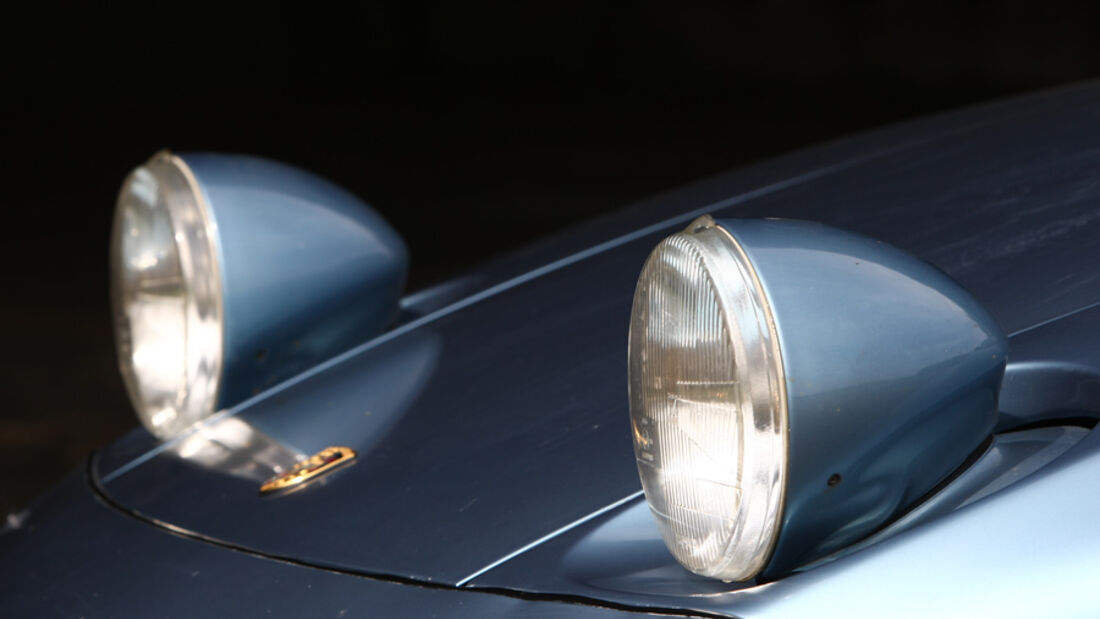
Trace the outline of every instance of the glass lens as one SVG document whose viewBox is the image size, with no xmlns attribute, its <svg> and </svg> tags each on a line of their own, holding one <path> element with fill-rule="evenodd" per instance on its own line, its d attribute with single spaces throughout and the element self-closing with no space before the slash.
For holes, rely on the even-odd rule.
<svg viewBox="0 0 1100 619">
<path fill-rule="evenodd" d="M 171 222 L 164 199 L 152 174 L 147 169 L 138 169 L 127 182 L 118 205 L 120 222 L 119 248 L 121 267 L 119 274 L 119 307 L 122 313 L 118 335 L 119 353 L 134 378 L 135 394 L 155 427 L 171 423 L 185 400 L 187 383 L 186 362 L 186 292 Z"/>
<path fill-rule="evenodd" d="M 630 329 L 629 378 L 631 413 L 635 450 L 643 488 L 666 542 L 675 557 L 692 572 L 728 580 L 744 580 L 755 576 L 766 564 L 778 530 L 785 479 L 786 453 L 786 411 L 779 354 L 764 295 L 745 256 L 730 235 L 706 218 L 660 243 L 644 266 L 635 295 Z"/>
<path fill-rule="evenodd" d="M 158 437 L 168 437 L 213 411 L 217 376 L 209 374 L 220 365 L 220 307 L 216 302 L 216 287 L 205 280 L 215 279 L 208 240 L 196 200 L 183 170 L 167 155 L 159 155 L 129 175 L 121 191 L 116 209 L 112 254 L 112 300 L 115 314 L 116 340 L 121 369 L 130 397 L 143 423 Z"/>
</svg>

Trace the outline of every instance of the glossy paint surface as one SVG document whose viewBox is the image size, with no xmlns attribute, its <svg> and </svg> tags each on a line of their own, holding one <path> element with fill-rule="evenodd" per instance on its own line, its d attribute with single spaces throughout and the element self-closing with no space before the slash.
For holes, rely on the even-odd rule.
<svg viewBox="0 0 1100 619">
<path fill-rule="evenodd" d="M 973 616 L 976 607 L 998 616 L 1090 616 L 1098 605 L 1092 588 L 1081 586 L 1081 579 L 1100 576 L 1090 562 L 1099 542 L 1088 516 L 1098 509 L 1090 493 L 1062 488 L 1045 493 L 1042 480 L 1051 475 L 1100 475 L 1098 432 L 1076 427 L 1046 427 L 1000 435 L 982 457 L 938 494 L 884 531 L 874 545 L 859 545 L 856 552 L 768 584 L 719 582 L 702 579 L 681 569 L 667 552 L 643 500 L 638 500 L 576 528 L 475 579 L 470 585 L 504 587 L 520 590 L 596 595 L 636 605 L 670 606 L 742 616 L 874 617 L 879 616 Z M 1096 389 L 1100 354 L 1094 347 L 1079 347 L 1080 338 L 1100 337 L 1100 308 L 1081 312 L 1010 339 L 1015 361 L 1008 371 L 1019 385 L 1003 387 L 1001 403 L 1008 410 L 1020 411 L 1017 426 L 1057 418 L 1100 419 L 1100 400 L 1081 400 L 1077 395 Z M 1085 373 L 1094 378 L 1077 380 L 1078 394 L 1061 387 Z M 812 596 L 803 601 L 800 583 L 812 583 Z M 1041 609 L 1054 598 L 1060 611 L 1049 615 Z M 1048 368 L 1039 376 L 1025 369 L 1039 363 Z M 1058 372 L 1049 366 L 1062 366 L 1061 380 L 1050 380 Z M 1025 506 L 1038 492 L 1043 500 Z M 983 530 L 985 518 L 994 529 Z M 1045 589 L 1035 589 L 1040 578 Z"/>
<path fill-rule="evenodd" d="M 1093 431 L 1053 463 L 1013 486 L 940 519 L 840 561 L 775 583 L 758 596 L 747 598 L 736 614 L 746 617 L 820 616 L 822 608 L 842 609 L 845 616 L 965 616 L 985 613 L 1007 617 L 1052 617 L 1093 616 L 1100 607 L 1100 590 L 1091 585 L 1100 575 L 1095 558 L 1100 551 L 1100 538 L 1095 525 L 1100 509 L 1100 496 L 1088 491 L 1100 471 L 1100 433 Z M 1012 339 L 1013 352 L 1023 363 L 1042 359 L 1093 369 L 1100 368 L 1100 357 L 1095 346 L 1079 346 L 1082 338 L 1091 340 L 1100 334 L 1100 312 L 1094 308 Z M 1095 408 L 1078 409 L 1074 404 L 1058 400 L 1059 391 L 1048 392 L 1047 408 L 1094 418 L 1100 411 Z"/>
<path fill-rule="evenodd" d="M 964 290 L 937 269 L 884 243 L 815 223 L 786 220 L 733 220 L 717 221 L 736 238 L 748 256 L 768 298 L 782 351 L 789 420 L 787 491 L 779 537 L 763 577 L 775 577 L 862 538 L 900 514 L 960 466 L 989 437 L 997 418 L 996 400 L 1006 360 L 1007 342 L 992 318 Z"/>
<path fill-rule="evenodd" d="M 702 612 L 738 614 L 750 601 L 766 594 L 774 585 L 754 582 L 724 583 L 694 575 L 681 568 L 667 551 L 645 501 L 638 499 L 568 532 L 469 582 L 468 587 L 501 587 L 521 591 L 558 592 L 604 598 L 637 607 L 665 608 L 672 606 Z M 1081 441 L 1088 431 L 1078 427 L 1046 427 L 999 436 L 991 447 L 967 472 L 926 503 L 873 537 L 876 544 L 925 524 L 998 490 L 1004 489 L 1051 464 Z M 843 555 L 805 570 L 809 573 L 853 560 Z M 840 616 L 847 616 L 844 605 L 836 605 Z M 833 616 L 820 609 L 813 616 Z M 862 543 L 853 548 L 856 553 L 866 548 Z M 785 582 L 792 575 L 774 582 Z"/>
<path fill-rule="evenodd" d="M 361 200 L 325 180 L 290 166 L 254 157 L 199 153 L 180 155 L 197 180 L 215 224 L 225 317 L 223 378 L 217 408 L 229 407 L 383 331 L 396 318 L 407 269 L 407 255 L 403 242 L 394 230 Z"/>
<path fill-rule="evenodd" d="M 105 451 L 98 473 L 114 500 L 153 518 L 221 540 L 312 563 L 454 583 L 478 583 L 561 537 L 600 521 L 601 511 L 639 491 L 628 435 L 625 386 L 626 330 L 634 278 L 655 242 L 704 212 L 726 217 L 778 216 L 817 220 L 886 241 L 931 262 L 966 287 L 1011 336 L 1010 360 L 1097 367 L 1079 356 L 1100 328 L 1072 317 L 1035 330 L 1031 328 L 1100 302 L 1100 188 L 1093 180 L 1100 161 L 1097 115 L 1100 88 L 1086 87 L 963 112 L 887 130 L 729 174 L 652 200 L 529 254 L 520 273 L 502 264 L 488 268 L 472 295 L 418 318 L 297 379 L 235 407 L 231 413 L 306 453 L 337 442 L 348 433 L 366 446 L 364 460 L 281 502 L 260 500 L 255 483 L 179 458 L 138 432 Z M 979 607 L 1017 615 L 1030 608 L 1017 598 L 1039 575 L 1063 611 L 1097 609 L 1080 580 L 1096 554 L 1092 524 L 1100 510 L 1088 493 L 1073 490 L 1100 473 L 1090 451 L 1091 435 L 1054 463 L 1062 477 L 1040 474 L 949 516 L 834 563 L 741 593 L 683 589 L 676 597 L 685 609 L 702 603 L 735 614 L 799 613 L 877 616 L 932 609 L 955 615 Z M 385 368 L 408 363 L 424 375 L 380 394 Z M 1022 343 L 1051 337 L 1052 328 L 1074 324 L 1071 335 L 1028 358 Z M 1064 405 L 1050 401 L 1017 409 L 1050 412 Z M 528 573 L 536 590 L 563 593 L 558 589 Z M 356 434 L 379 410 L 388 421 Z M 1027 374 L 1010 368 L 1006 389 Z M 393 360 L 436 356 L 431 362 Z M 547 579 L 559 568 L 543 565 Z"/>
<path fill-rule="evenodd" d="M 1098 433 L 1078 427 L 1044 427 L 1000 435 L 983 456 L 937 495 L 886 529 L 871 546 L 857 545 L 857 552 L 768 584 L 719 582 L 699 578 L 680 568 L 666 550 L 645 503 L 640 499 L 592 520 L 478 577 L 469 585 L 599 596 L 635 605 L 662 607 L 678 604 L 685 609 L 742 616 L 878 617 L 883 616 L 973 616 L 977 609 L 998 616 L 1091 616 L 1098 603 L 1091 588 L 1081 584 L 1082 579 L 1100 577 L 1091 560 L 1098 545 L 1092 521 L 1084 515 L 1097 513 L 1094 499 L 1086 492 L 1061 488 L 1044 495 L 1041 502 L 1025 505 L 1042 487 L 1044 477 L 1072 469 L 1080 476 L 1100 475 Z M 1002 408 L 1015 412 L 1013 425 L 1030 424 L 1057 418 L 1100 419 L 1100 400 L 1080 396 L 1097 391 L 1100 354 L 1094 347 L 1080 347 L 1081 338 L 1100 337 L 1100 307 L 1081 312 L 1011 338 L 1013 359 L 1001 396 Z M 994 531 L 983 531 L 984 518 L 990 518 Z M 801 586 L 810 583 L 805 601 Z M 1029 370 L 1038 365 L 1044 368 L 1040 374 Z M 967 515 L 982 507 L 982 516 Z M 1064 388 L 1073 382 L 1077 391 Z"/>
<path fill-rule="evenodd" d="M 638 262 L 648 253 L 650 243 L 637 243 L 631 253 L 607 253 L 594 259 L 604 276 L 587 277 L 593 264 L 579 264 L 545 276 L 537 286 L 518 287 L 478 303 L 477 312 L 456 312 L 410 331 L 400 331 L 283 391 L 247 404 L 234 415 L 292 450 L 308 455 L 333 444 L 351 447 L 358 453 L 357 462 L 298 492 L 282 497 L 259 497 L 259 484 L 175 455 L 184 439 L 164 444 L 161 454 L 123 473 L 103 478 L 110 492 L 143 514 L 222 540 L 327 565 L 455 583 L 539 537 L 640 490 L 627 425 L 625 332 Z M 286 533 L 309 521 L 309 535 Z M 145 490 L 154 479 L 159 491 Z"/>
<path fill-rule="evenodd" d="M 81 475 L 75 475 L 24 511 L 19 527 L 0 530 L 0 617 L 365 617 L 500 617 L 569 618 L 642 617 L 637 613 L 563 602 L 541 601 L 514 596 L 444 590 L 325 571 L 266 559 L 177 536 L 122 514 L 97 501 Z"/>
</svg>

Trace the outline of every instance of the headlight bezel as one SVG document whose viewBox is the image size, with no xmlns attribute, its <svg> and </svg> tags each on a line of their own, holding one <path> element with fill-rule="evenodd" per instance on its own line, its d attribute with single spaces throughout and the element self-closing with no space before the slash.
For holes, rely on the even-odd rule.
<svg viewBox="0 0 1100 619">
<path fill-rule="evenodd" d="M 652 251 L 639 277 L 632 310 L 628 353 L 631 418 L 636 458 L 646 495 L 667 545 L 680 563 L 697 574 L 729 581 L 751 579 L 765 568 L 778 538 L 785 500 L 788 453 L 788 409 L 782 353 L 768 298 L 750 260 L 733 236 L 705 215 L 680 232 L 665 239 Z M 653 324 L 650 320 L 655 301 L 649 297 L 652 287 L 660 286 L 658 269 L 669 266 L 661 261 L 677 259 L 672 252 L 692 253 L 711 294 L 734 367 L 730 368 L 732 389 L 710 393 L 724 400 L 702 404 L 724 409 L 725 416 L 734 423 L 737 465 L 735 471 L 723 471 L 733 477 L 706 481 L 739 488 L 736 506 L 728 505 L 730 521 L 721 532 L 721 552 L 710 561 L 693 556 L 704 542 L 684 535 L 685 524 L 666 508 L 670 494 L 694 494 L 674 487 L 669 491 L 658 481 L 662 473 L 654 464 L 653 443 L 645 437 L 647 419 L 645 367 L 653 340 L 642 336 L 654 330 L 657 337 L 669 337 L 665 323 L 689 329 L 699 326 L 695 316 L 674 316 L 666 312 Z M 687 350 L 681 362 L 697 369 L 708 362 L 698 350 Z M 655 389 L 675 400 L 672 383 L 664 387 L 662 377 L 657 377 Z M 684 283 L 687 294 L 696 294 L 703 290 Z M 692 440 L 698 451 L 711 458 L 701 443 Z M 658 290 L 656 304 L 669 299 Z M 673 406 L 670 415 L 682 425 Z M 692 512 L 691 506 L 680 505 L 681 511 Z M 697 477 L 693 482 L 697 487 L 705 478 Z M 676 380 L 675 370 L 664 368 Z M 659 311 L 669 311 L 667 302 Z M 646 467 L 652 467 L 651 475 L 646 475 Z M 685 459 L 692 467 L 690 453 Z"/>
<path fill-rule="evenodd" d="M 124 182 L 116 204 L 111 243 L 111 299 L 118 363 L 130 399 L 143 425 L 158 438 L 170 437 L 215 411 L 220 396 L 225 337 L 224 307 L 218 248 L 217 227 L 199 184 L 187 164 L 180 157 L 162 150 L 133 171 Z M 130 225 L 135 209 L 150 211 L 143 215 L 166 217 L 171 230 L 170 238 L 179 275 L 184 328 L 182 334 L 169 329 L 156 329 L 158 337 L 182 337 L 182 359 L 169 359 L 165 353 L 145 364 L 139 359 L 142 344 L 134 339 L 149 336 L 135 333 L 133 312 L 141 294 L 141 274 L 128 265 L 127 236 L 140 245 L 142 241 L 141 232 Z M 171 407 L 152 400 L 147 383 L 148 373 L 162 368 L 151 368 L 150 364 L 170 364 L 179 361 L 182 372 Z"/>
</svg>

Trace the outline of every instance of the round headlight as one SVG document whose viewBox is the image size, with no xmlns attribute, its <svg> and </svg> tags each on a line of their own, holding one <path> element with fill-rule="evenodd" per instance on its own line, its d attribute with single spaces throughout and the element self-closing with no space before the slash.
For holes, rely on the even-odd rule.
<svg viewBox="0 0 1100 619">
<path fill-rule="evenodd" d="M 643 488 L 667 545 L 680 563 L 695 573 L 726 580 L 742 580 L 754 576 L 765 566 L 777 537 L 786 482 L 787 454 L 787 405 L 780 351 L 768 301 L 748 259 L 732 237 L 707 217 L 658 244 L 642 270 L 634 298 L 629 337 L 629 388 L 635 451 Z"/>
<path fill-rule="evenodd" d="M 992 318 L 966 291 L 940 270 L 885 243 L 811 222 L 783 220 L 721 220 L 704 217 L 659 244 L 645 264 L 635 294 L 629 340 L 629 385 L 633 439 L 642 486 L 669 549 L 684 566 L 696 573 L 725 580 L 778 577 L 858 541 L 905 513 L 982 449 L 997 419 L 997 399 L 1008 343 Z"/>
<path fill-rule="evenodd" d="M 223 349 L 222 304 L 212 220 L 206 212 L 198 186 L 186 164 L 176 156 L 160 152 L 147 163 L 133 171 L 125 181 L 117 202 L 112 240 L 111 294 L 120 367 L 132 402 L 142 423 L 157 437 L 169 437 L 212 412 L 217 401 Z"/>
</svg>

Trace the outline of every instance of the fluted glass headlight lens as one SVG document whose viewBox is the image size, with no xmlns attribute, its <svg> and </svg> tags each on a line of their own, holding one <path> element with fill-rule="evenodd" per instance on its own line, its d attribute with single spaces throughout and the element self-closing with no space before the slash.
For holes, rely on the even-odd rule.
<svg viewBox="0 0 1100 619">
<path fill-rule="evenodd" d="M 222 349 L 222 304 L 212 237 L 212 223 L 202 208 L 197 186 L 185 163 L 169 153 L 160 153 L 128 176 L 120 193 L 116 209 L 112 245 L 112 302 L 120 367 L 130 397 L 144 426 L 160 438 L 171 436 L 212 412 L 217 398 Z"/>
<path fill-rule="evenodd" d="M 643 489 L 668 547 L 679 562 L 694 573 L 726 580 L 747 580 L 765 567 L 779 530 L 784 495 L 787 459 L 787 415 L 782 363 L 767 298 L 744 252 L 729 234 L 706 216 L 659 244 L 645 264 L 635 292 L 629 338 L 629 392 L 634 446 Z"/>
</svg>

